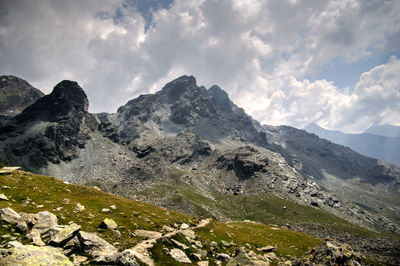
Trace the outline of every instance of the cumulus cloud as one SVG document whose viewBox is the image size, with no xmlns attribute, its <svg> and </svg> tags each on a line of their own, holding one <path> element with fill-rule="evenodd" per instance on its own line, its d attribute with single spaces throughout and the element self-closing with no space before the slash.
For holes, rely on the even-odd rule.
<svg viewBox="0 0 400 266">
<path fill-rule="evenodd" d="M 399 123 L 396 106 L 394 102 L 397 82 L 389 73 L 398 66 L 398 60 L 394 59 L 363 74 L 354 90 L 337 88 L 333 81 L 321 80 L 311 81 L 304 78 L 317 72 L 327 63 L 336 58 L 341 57 L 350 62 L 373 55 L 378 51 L 384 54 L 398 50 L 400 26 L 400 2 L 395 0 L 379 1 L 368 1 L 354 0 L 336 1 L 250 0 L 246 1 L 228 0 L 175 0 L 167 8 L 146 8 L 146 13 L 140 12 L 143 8 L 131 6 L 136 1 L 93 1 L 53 1 L 3 0 L 0 7 L 0 73 L 19 75 L 47 93 L 61 79 L 76 79 L 85 89 L 89 97 L 92 112 L 113 112 L 121 105 L 140 94 L 158 91 L 167 82 L 183 74 L 193 74 L 201 85 L 209 86 L 217 84 L 227 91 L 234 101 L 257 119 L 267 124 L 287 124 L 300 127 L 309 122 L 317 122 L 330 128 L 360 130 L 372 123 Z"/>
</svg>

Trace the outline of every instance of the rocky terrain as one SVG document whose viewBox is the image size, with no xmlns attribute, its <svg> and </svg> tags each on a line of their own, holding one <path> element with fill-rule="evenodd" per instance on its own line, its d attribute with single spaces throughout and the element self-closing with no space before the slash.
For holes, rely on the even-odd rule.
<svg viewBox="0 0 400 266">
<path fill-rule="evenodd" d="M 44 96 L 44 94 L 39 90 L 33 87 L 28 83 L 24 80 L 21 79 L 14 76 L 0 76 L 0 116 L 14 116 L 18 114 L 24 110 L 27 107 L 35 102 L 35 101 Z"/>
<path fill-rule="evenodd" d="M 88 114 L 88 100 L 83 90 L 76 82 L 63 81 L 57 85 L 52 93 L 41 98 L 18 115 L 4 122 L 0 129 L 0 161 L 12 165 L 21 165 L 25 169 L 38 173 L 54 176 L 70 182 L 95 186 L 107 191 L 130 198 L 134 198 L 195 215 L 209 217 L 223 221 L 251 219 L 259 222 L 285 225 L 323 237 L 334 234 L 340 237 L 345 229 L 353 235 L 351 224 L 356 224 L 380 234 L 399 234 L 400 209 L 399 205 L 400 167 L 363 156 L 345 147 L 337 145 L 301 130 L 284 126 L 277 127 L 261 125 L 233 103 L 221 88 L 214 86 L 208 89 L 197 86 L 194 77 L 183 76 L 165 85 L 162 90 L 154 94 L 142 95 L 119 108 L 116 114 Z M 312 232 L 313 224 L 325 224 Z M 337 231 L 336 222 L 343 224 L 341 230 Z M 267 210 L 274 210 L 274 216 L 268 214 Z M 346 220 L 340 220 L 331 213 Z"/>
<path fill-rule="evenodd" d="M 116 265 L 252 265 L 286 264 L 304 265 L 309 261 L 326 264 L 327 259 L 332 265 L 339 263 L 353 263 L 366 264 L 367 260 L 349 246 L 329 239 L 325 242 L 308 235 L 274 225 L 270 226 L 248 221 L 240 222 L 221 223 L 211 219 L 202 219 L 105 193 L 96 188 L 68 184 L 50 177 L 37 175 L 16 170 L 0 177 L 0 257 L 2 265 L 95 265 L 99 264 Z M 316 254 L 312 259 L 310 254 Z"/>
<path fill-rule="evenodd" d="M 95 188 L 67 184 L 53 178 L 36 175 L 18 170 L 14 170 L 0 179 L 0 259 L 2 265 L 95 265 L 99 264 L 114 265 L 266 265 L 274 264 L 285 265 L 307 265 L 311 263 L 330 265 L 366 265 L 369 261 L 346 244 L 339 243 L 331 238 L 324 242 L 313 237 L 277 226 L 270 226 L 248 221 L 242 222 L 221 223 L 210 219 L 200 219 L 165 209 L 118 197 L 105 193 Z"/>
</svg>

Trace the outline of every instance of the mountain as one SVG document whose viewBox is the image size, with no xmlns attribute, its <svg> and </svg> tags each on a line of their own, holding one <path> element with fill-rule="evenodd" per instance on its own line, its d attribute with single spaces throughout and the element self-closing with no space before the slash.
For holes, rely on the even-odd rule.
<svg viewBox="0 0 400 266">
<path fill-rule="evenodd" d="M 364 133 L 368 133 L 381 136 L 392 137 L 397 138 L 395 137 L 400 137 L 400 127 L 391 125 L 373 125 L 364 131 Z"/>
<path fill-rule="evenodd" d="M 31 86 L 30 84 L 23 80 L 14 76 L 0 76 L 0 116 L 14 116 L 20 113 L 25 108 L 33 103 L 44 95 L 41 91 Z"/>
<path fill-rule="evenodd" d="M 0 161 L 10 164 L 16 164 L 37 173 L 50 175 L 75 183 L 99 187 L 106 191 L 198 216 L 212 217 L 221 221 L 249 219 L 265 223 L 286 224 L 291 227 L 320 237 L 333 236 L 347 241 L 348 235 L 336 226 L 316 223 L 319 215 L 308 215 L 313 211 L 307 210 L 307 218 L 301 219 L 299 215 L 304 210 L 279 200 L 284 200 L 336 215 L 350 222 L 381 233 L 400 234 L 400 210 L 399 204 L 400 178 L 400 167 L 360 155 L 348 148 L 333 143 L 293 127 L 261 125 L 233 103 L 222 89 L 215 85 L 208 89 L 197 85 L 194 76 L 183 76 L 163 86 L 159 92 L 140 96 L 129 101 L 114 114 L 88 114 L 88 100 L 82 88 L 74 81 L 63 81 L 56 86 L 51 94 L 44 96 L 0 128 Z M 276 208 L 277 218 L 271 218 L 270 212 L 266 211 L 272 205 Z M 350 237 L 359 247 L 361 242 Z"/>
<path fill-rule="evenodd" d="M 366 156 L 379 159 L 390 163 L 394 163 L 400 165 L 400 137 L 392 137 L 396 135 L 396 127 L 390 126 L 376 126 L 366 130 L 367 133 L 355 134 L 348 134 L 338 131 L 332 131 L 324 129 L 315 124 L 309 124 L 305 129 L 307 132 L 315 134 L 334 143 L 346 146 Z M 379 134 L 384 134 L 386 133 L 393 136 L 376 135 Z M 375 134 L 371 132 L 377 132 Z"/>
</svg>

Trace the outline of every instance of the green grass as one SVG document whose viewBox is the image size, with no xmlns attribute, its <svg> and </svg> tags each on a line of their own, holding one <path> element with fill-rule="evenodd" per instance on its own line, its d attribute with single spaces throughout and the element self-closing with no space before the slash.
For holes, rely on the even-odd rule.
<svg viewBox="0 0 400 266">
<path fill-rule="evenodd" d="M 208 209 L 216 210 L 224 216 L 231 220 L 249 220 L 267 224 L 287 225 L 308 224 L 318 225 L 335 230 L 361 236 L 370 237 L 377 237 L 379 234 L 364 228 L 355 225 L 324 210 L 298 204 L 292 201 L 283 199 L 271 194 L 249 195 L 230 195 L 213 193 L 213 199 L 204 196 L 194 189 L 194 188 L 184 184 L 178 186 L 164 185 L 157 185 L 150 189 L 146 190 L 143 194 L 155 198 L 162 198 L 171 193 L 178 199 L 190 205 L 194 211 L 196 216 L 210 217 L 215 218 L 213 214 L 208 211 Z"/>
<path fill-rule="evenodd" d="M 59 180 L 50 177 L 32 174 L 27 172 L 22 172 L 14 171 L 12 175 L 6 176 L 0 176 L 0 193 L 4 193 L 11 201 L 0 201 L 0 208 L 9 207 L 18 212 L 25 212 L 38 213 L 36 212 L 47 210 L 57 215 L 59 224 L 67 224 L 70 220 L 82 226 L 82 230 L 99 233 L 99 235 L 111 243 L 116 242 L 122 243 L 118 246 L 122 249 L 129 248 L 142 239 L 134 237 L 130 237 L 130 233 L 137 229 L 154 230 L 159 232 L 164 224 L 170 226 L 176 223 L 183 223 L 194 224 L 198 221 L 191 216 L 174 211 L 165 209 L 137 201 L 129 200 L 118 196 L 112 195 L 91 187 L 70 184 L 66 184 Z M 118 225 L 124 227 L 119 229 L 123 236 L 123 242 L 116 234 L 109 230 L 104 230 L 98 229 L 98 226 L 105 217 L 113 219 Z M 110 208 L 111 205 L 118 207 L 109 214 L 101 212 L 102 208 Z M 77 203 L 82 204 L 86 208 L 81 212 L 75 212 L 74 209 Z M 63 199 L 69 199 L 69 203 L 65 203 Z"/>
<path fill-rule="evenodd" d="M 14 171 L 12 175 L 0 176 L 0 193 L 4 193 L 10 200 L 6 201 L 0 201 L 0 208 L 10 207 L 18 212 L 36 213 L 47 210 L 57 215 L 59 224 L 65 224 L 72 221 L 82 226 L 82 230 L 96 233 L 110 243 L 120 243 L 117 247 L 121 250 L 132 247 L 143 239 L 130 234 L 138 229 L 161 231 L 162 226 L 184 223 L 194 225 L 199 222 L 199 218 L 141 202 L 127 199 L 107 193 L 91 187 L 69 184 L 48 176 L 37 175 L 22 171 Z M 238 245 L 250 244 L 256 253 L 256 248 L 267 245 L 278 245 L 277 253 L 278 257 L 287 258 L 293 256 L 300 256 L 308 249 L 321 242 L 321 240 L 308 235 L 279 227 L 244 222 L 224 223 L 213 221 L 209 226 L 197 230 L 197 240 L 202 241 L 206 248 L 212 240 L 219 242 L 223 240 L 232 241 Z M 158 265 L 177 265 L 166 252 L 164 248 L 172 248 L 172 244 L 166 240 L 160 239 L 150 252 Z M 31 242 L 21 234 L 15 232 L 12 226 L 0 222 L 0 235 L 7 234 L 25 243 Z M 105 217 L 113 219 L 119 226 L 120 236 L 109 230 L 98 229 L 98 226 Z M 207 201 L 211 199 L 196 194 L 190 194 L 188 189 L 185 196 L 193 195 L 192 200 Z M 117 208 L 109 214 L 101 212 L 102 208 L 109 208 L 113 204 Z M 74 211 L 77 202 L 85 206 L 85 210 L 78 212 Z M 191 245 L 180 235 L 175 235 L 175 239 L 189 246 Z M 231 255 L 234 251 L 234 247 L 228 248 L 221 247 L 220 252 L 227 252 Z M 188 255 L 196 250 L 192 248 L 187 251 Z M 4 239 L 0 244 L 4 244 L 10 240 Z M 209 256 L 210 261 L 214 260 Z M 159 193 L 164 193 L 160 189 Z M 69 203 L 64 200 L 68 199 Z"/>
<path fill-rule="evenodd" d="M 268 245 L 277 246 L 276 256 L 288 258 L 295 257 L 300 257 L 309 249 L 314 246 L 322 243 L 323 241 L 306 234 L 275 226 L 271 226 L 263 224 L 241 222 L 219 223 L 214 222 L 206 227 L 197 229 L 199 237 L 205 242 L 210 243 L 213 241 L 219 243 L 223 240 L 234 243 L 239 246 L 251 245 L 252 248 L 256 249 Z M 209 234 L 211 230 L 213 233 Z"/>
</svg>

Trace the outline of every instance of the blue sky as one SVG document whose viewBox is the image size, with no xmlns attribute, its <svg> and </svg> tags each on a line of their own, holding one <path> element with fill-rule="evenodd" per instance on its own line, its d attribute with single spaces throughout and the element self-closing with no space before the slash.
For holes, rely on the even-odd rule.
<svg viewBox="0 0 400 266">
<path fill-rule="evenodd" d="M 11 74 L 21 77 L 46 93 L 50 92 L 57 83 L 64 79 L 76 80 L 85 90 L 89 98 L 91 112 L 114 112 L 129 100 L 141 94 L 157 92 L 166 83 L 184 74 L 195 75 L 198 85 L 209 87 L 216 83 L 226 91 L 234 102 L 263 124 L 278 125 L 285 124 L 301 128 L 312 122 L 329 129 L 341 130 L 347 132 L 360 132 L 372 125 L 387 124 L 400 125 L 400 1 L 394 0 L 328 0 L 324 1 L 316 0 L 172 0 L 166 1 L 144 0 L 72 0 L 68 1 L 56 0 L 2 0 L 0 6 L 0 74 Z"/>
</svg>

